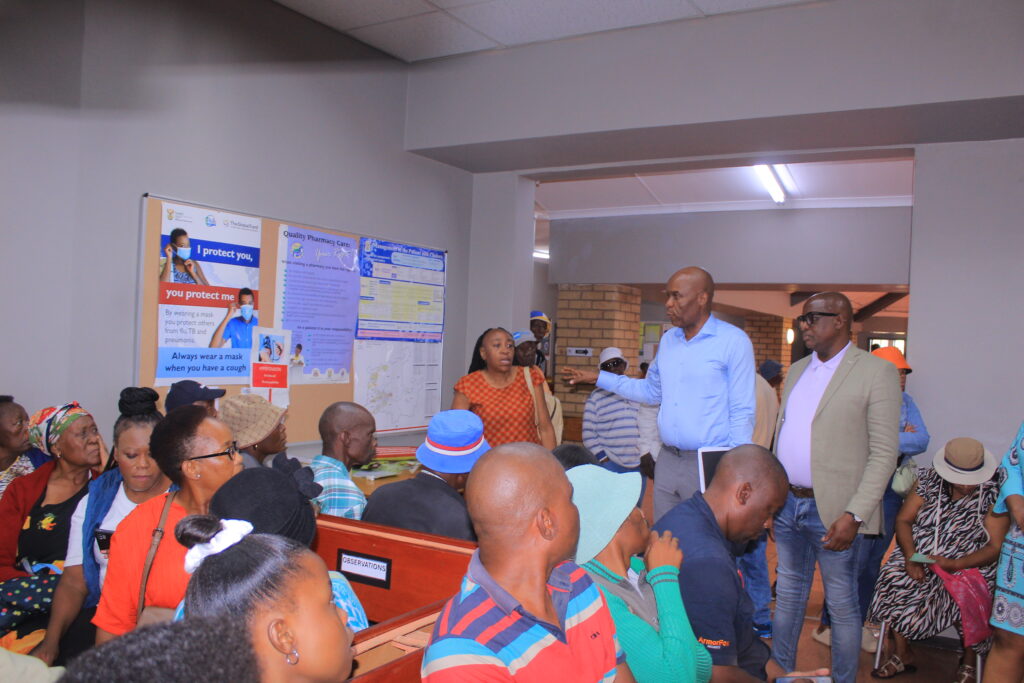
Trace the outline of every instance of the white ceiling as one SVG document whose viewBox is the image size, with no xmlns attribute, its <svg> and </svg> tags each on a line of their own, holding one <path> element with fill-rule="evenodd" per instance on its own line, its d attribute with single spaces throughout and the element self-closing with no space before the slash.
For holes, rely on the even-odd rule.
<svg viewBox="0 0 1024 683">
<path fill-rule="evenodd" d="M 538 216 L 553 220 L 572 218 L 706 211 L 897 206 L 912 205 L 913 159 L 877 159 L 784 164 L 796 185 L 787 189 L 787 200 L 781 204 L 774 203 L 750 166 L 693 170 L 671 173 L 636 175 L 604 179 L 546 182 L 539 184 L 536 193 Z"/>
<path fill-rule="evenodd" d="M 466 53 L 558 39 L 618 29 L 810 2 L 814 0 L 276 0 L 285 6 L 407 62 L 412 62 Z"/>
</svg>

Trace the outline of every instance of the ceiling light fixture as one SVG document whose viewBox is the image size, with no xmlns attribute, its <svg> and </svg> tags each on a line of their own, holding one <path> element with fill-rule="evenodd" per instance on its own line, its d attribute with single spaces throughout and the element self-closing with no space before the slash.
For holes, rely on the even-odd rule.
<svg viewBox="0 0 1024 683">
<path fill-rule="evenodd" d="M 788 196 L 797 196 L 799 193 L 797 184 L 786 164 L 773 164 L 772 169 L 779 180 Z"/>
<path fill-rule="evenodd" d="M 754 165 L 753 168 L 758 178 L 773 200 L 777 204 L 781 204 L 785 201 L 786 197 L 785 193 L 774 171 L 767 165 Z"/>
<path fill-rule="evenodd" d="M 546 261 L 550 259 L 550 255 L 549 251 L 537 250 L 536 248 L 533 252 L 533 258 L 538 260 L 542 260 Z"/>
</svg>

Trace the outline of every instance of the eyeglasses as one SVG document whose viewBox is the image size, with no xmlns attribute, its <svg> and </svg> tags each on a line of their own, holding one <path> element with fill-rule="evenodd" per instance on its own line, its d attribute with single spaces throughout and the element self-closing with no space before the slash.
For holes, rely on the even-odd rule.
<svg viewBox="0 0 1024 683">
<path fill-rule="evenodd" d="M 828 312 L 812 311 L 814 312 L 809 312 L 796 317 L 795 320 L 798 324 L 805 324 L 809 326 L 814 326 L 818 321 L 820 319 L 824 317 L 836 317 L 840 314 L 832 312 Z"/>
<path fill-rule="evenodd" d="M 620 358 L 613 358 L 601 364 L 600 367 L 603 370 L 609 370 L 617 367 L 621 365 L 625 365 L 625 361 Z"/>
<path fill-rule="evenodd" d="M 218 457 L 226 455 L 233 459 L 235 455 L 237 455 L 239 451 L 237 447 L 237 442 L 232 442 L 232 443 L 229 449 L 221 452 L 187 458 L 186 461 L 192 461 L 202 459 Z"/>
</svg>

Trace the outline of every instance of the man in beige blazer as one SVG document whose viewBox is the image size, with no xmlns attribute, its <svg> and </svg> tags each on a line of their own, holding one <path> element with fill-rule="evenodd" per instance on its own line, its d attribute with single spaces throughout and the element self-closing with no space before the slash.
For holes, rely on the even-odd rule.
<svg viewBox="0 0 1024 683">
<path fill-rule="evenodd" d="M 850 341 L 852 310 L 849 300 L 841 293 L 827 292 L 808 298 L 797 320 L 805 345 L 814 352 L 793 365 L 785 382 L 777 429 L 775 451 L 790 479 L 790 495 L 773 523 L 778 555 L 777 594 L 772 658 L 785 670 L 796 669 L 796 652 L 816 562 L 821 570 L 832 627 L 832 672 L 837 683 L 853 683 L 856 678 L 862 627 L 858 599 L 858 553 L 862 534 L 878 534 L 881 529 L 881 498 L 897 463 L 901 394 L 896 366 L 855 347 Z"/>
</svg>

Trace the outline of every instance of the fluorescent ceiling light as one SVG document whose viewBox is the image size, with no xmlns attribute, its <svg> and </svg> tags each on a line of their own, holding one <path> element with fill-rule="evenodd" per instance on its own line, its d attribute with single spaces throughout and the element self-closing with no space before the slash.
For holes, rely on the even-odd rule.
<svg viewBox="0 0 1024 683">
<path fill-rule="evenodd" d="M 787 165 L 785 164 L 773 164 L 772 167 L 776 176 L 789 196 L 795 196 L 799 194 L 797 185 Z"/>
<path fill-rule="evenodd" d="M 533 252 L 533 258 L 540 260 L 550 260 L 550 255 L 549 251 L 535 250 Z"/>
<path fill-rule="evenodd" d="M 773 201 L 778 204 L 782 204 L 785 200 L 786 196 L 783 189 L 774 173 L 770 167 L 766 165 L 756 165 L 752 167 L 764 187 L 770 195 Z"/>
</svg>

